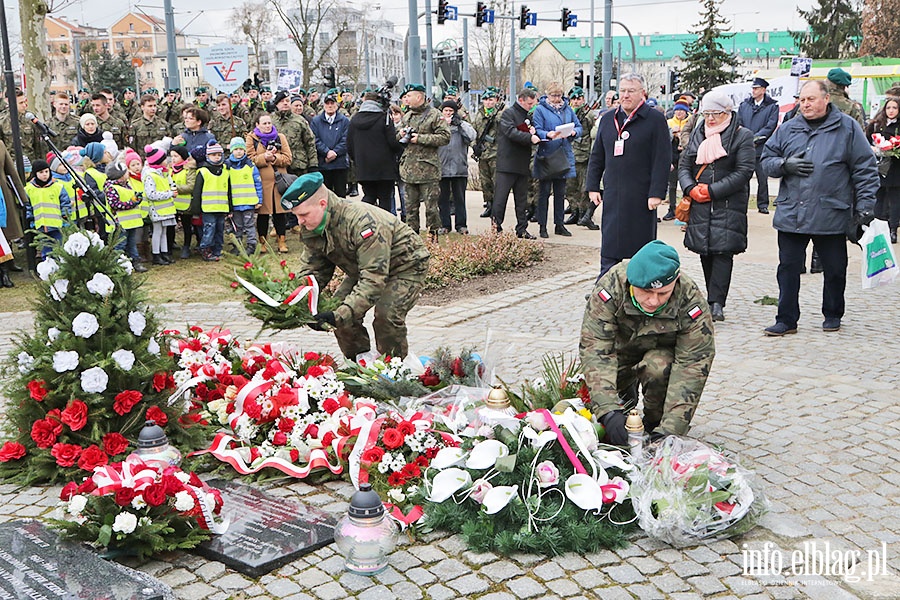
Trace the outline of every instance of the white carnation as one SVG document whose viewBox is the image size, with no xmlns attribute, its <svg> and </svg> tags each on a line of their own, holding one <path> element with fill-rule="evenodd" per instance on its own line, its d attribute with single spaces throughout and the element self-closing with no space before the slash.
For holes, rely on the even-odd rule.
<svg viewBox="0 0 900 600">
<path fill-rule="evenodd" d="M 108 376 L 102 368 L 98 367 L 93 367 L 81 373 L 81 386 L 83 390 L 88 393 L 102 393 L 107 389 L 108 381 Z"/>
<path fill-rule="evenodd" d="M 50 293 L 51 297 L 55 300 L 60 301 L 65 298 L 67 294 L 69 281 L 66 279 L 59 279 L 53 283 L 50 287 Z"/>
<path fill-rule="evenodd" d="M 72 256 L 79 257 L 83 257 L 91 244 L 89 238 L 80 232 L 76 232 L 68 238 L 63 247 L 66 252 Z"/>
<path fill-rule="evenodd" d="M 130 371 L 135 363 L 135 357 L 132 351 L 124 349 L 120 349 L 112 353 L 112 357 L 120 369 L 124 371 Z"/>
<path fill-rule="evenodd" d="M 78 494 L 80 495 L 74 495 L 69 502 L 67 510 L 72 515 L 79 515 L 83 511 L 86 506 L 88 500 L 86 496 Z"/>
<path fill-rule="evenodd" d="M 37 265 L 36 268 L 41 280 L 48 281 L 51 275 L 59 270 L 59 267 L 53 258 L 48 257 Z"/>
<path fill-rule="evenodd" d="M 94 231 L 86 230 L 85 233 L 90 240 L 92 245 L 97 248 L 103 248 L 105 245 L 101 237 Z"/>
<path fill-rule="evenodd" d="M 47 335 L 50 342 L 55 342 L 58 338 L 61 332 L 58 328 L 52 327 L 47 330 Z"/>
<path fill-rule="evenodd" d="M 137 517 L 133 514 L 124 510 L 123 512 L 116 516 L 112 529 L 115 532 L 119 532 L 125 534 L 129 534 L 133 532 L 137 525 Z"/>
<path fill-rule="evenodd" d="M 160 351 L 160 347 L 158 343 L 155 339 L 151 337 L 148 343 L 147 349 L 150 354 L 155 355 L 159 355 Z"/>
<path fill-rule="evenodd" d="M 122 267 L 126 274 L 131 275 L 133 272 L 133 265 L 130 259 L 125 255 L 123 254 L 119 256 L 118 261 L 119 266 Z"/>
<path fill-rule="evenodd" d="M 188 484 L 190 480 L 190 475 L 182 471 L 174 472 L 174 476 L 180 481 L 184 484 Z"/>
<path fill-rule="evenodd" d="M 86 286 L 89 291 L 102 297 L 106 297 L 113 291 L 114 287 L 113 281 L 104 273 L 95 273 L 93 277 L 87 282 Z"/>
<path fill-rule="evenodd" d="M 195 502 L 192 496 L 186 491 L 181 491 L 176 493 L 175 498 L 175 509 L 180 512 L 184 512 L 192 510 L 195 506 Z"/>
<path fill-rule="evenodd" d="M 53 354 L 53 367 L 56 372 L 61 373 L 76 369 L 78 366 L 80 356 L 77 351 L 58 351 Z"/>
<path fill-rule="evenodd" d="M 131 311 L 128 316 L 128 321 L 130 329 L 135 336 L 140 336 L 142 333 L 146 325 L 146 320 L 143 314 L 137 311 Z"/>
<path fill-rule="evenodd" d="M 17 357 L 18 370 L 22 373 L 26 373 L 32 369 L 35 360 L 32 356 L 27 353 L 23 351 L 18 354 Z"/>
<path fill-rule="evenodd" d="M 97 319 L 93 314 L 85 312 L 81 312 L 72 320 L 72 330 L 74 335 L 87 339 L 99 330 L 99 323 Z"/>
</svg>

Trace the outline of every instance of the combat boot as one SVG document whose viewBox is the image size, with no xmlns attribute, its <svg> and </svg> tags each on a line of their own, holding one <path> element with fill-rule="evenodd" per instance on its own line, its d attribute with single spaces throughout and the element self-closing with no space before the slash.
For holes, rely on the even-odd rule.
<svg viewBox="0 0 900 600">
<path fill-rule="evenodd" d="M 9 275 L 9 262 L 0 264 L 0 284 L 2 287 L 11 288 L 15 286 L 11 279 Z"/>
<path fill-rule="evenodd" d="M 568 217 L 564 221 L 564 225 L 572 225 L 577 224 L 581 216 L 580 212 L 578 208 L 572 208 Z"/>
<path fill-rule="evenodd" d="M 591 202 L 589 207 L 577 222 L 578 225 L 586 227 L 590 230 L 599 230 L 599 226 L 595 223 L 592 218 L 595 211 L 598 206 L 592 202 Z"/>
<path fill-rule="evenodd" d="M 490 205 L 486 205 L 483 212 L 480 215 L 481 218 L 490 218 L 492 215 L 492 206 Z"/>
<path fill-rule="evenodd" d="M 810 269 L 810 273 L 814 274 L 818 273 L 822 273 L 824 269 L 823 268 L 819 259 L 818 253 L 814 249 L 812 256 L 811 264 Z"/>
<path fill-rule="evenodd" d="M 278 253 L 286 253 L 289 251 L 286 245 L 286 240 L 284 235 L 278 235 Z"/>
</svg>

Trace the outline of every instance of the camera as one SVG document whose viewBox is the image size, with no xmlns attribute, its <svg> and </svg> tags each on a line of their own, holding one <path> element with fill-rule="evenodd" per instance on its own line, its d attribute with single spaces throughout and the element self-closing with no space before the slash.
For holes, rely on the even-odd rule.
<svg viewBox="0 0 900 600">
<path fill-rule="evenodd" d="M 282 149 L 282 145 L 279 138 L 278 140 L 277 138 L 271 142 L 266 148 L 268 151 L 277 152 Z"/>
<path fill-rule="evenodd" d="M 396 76 L 390 76 L 382 86 L 374 91 L 379 95 L 378 102 L 386 112 L 392 103 L 392 95 L 391 90 L 395 87 L 398 80 Z"/>
<path fill-rule="evenodd" d="M 412 135 L 416 133 L 414 129 L 410 127 L 406 127 L 401 130 L 403 134 L 398 143 L 405 145 L 410 143 Z"/>
</svg>

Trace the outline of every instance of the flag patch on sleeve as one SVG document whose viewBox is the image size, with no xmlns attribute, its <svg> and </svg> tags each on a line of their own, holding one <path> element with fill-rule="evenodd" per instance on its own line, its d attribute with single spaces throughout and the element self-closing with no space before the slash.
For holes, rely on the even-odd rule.
<svg viewBox="0 0 900 600">
<path fill-rule="evenodd" d="M 695 319 L 699 318 L 703 311 L 702 312 L 701 308 L 697 305 L 690 309 L 688 313 L 692 320 L 697 320 Z"/>
<path fill-rule="evenodd" d="M 372 236 L 373 236 L 375 232 L 372 228 L 367 228 L 363 230 L 362 230 L 360 234 L 362 239 L 367 239 Z"/>
<path fill-rule="evenodd" d="M 601 289 L 598 293 L 597 295 L 604 303 L 608 302 L 611 298 L 611 296 L 605 289 Z"/>
</svg>

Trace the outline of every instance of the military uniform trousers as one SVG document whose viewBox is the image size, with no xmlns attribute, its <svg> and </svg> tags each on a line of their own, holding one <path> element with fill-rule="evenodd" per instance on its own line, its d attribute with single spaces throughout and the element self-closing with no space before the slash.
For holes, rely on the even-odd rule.
<svg viewBox="0 0 900 600">
<path fill-rule="evenodd" d="M 588 195 L 585 189 L 586 174 L 588 162 L 575 162 L 576 177 L 566 180 L 566 198 L 568 199 L 569 207 L 574 210 L 577 210 L 579 214 L 584 214 L 588 209 Z"/>
<path fill-rule="evenodd" d="M 435 233 L 441 226 L 438 205 L 440 193 L 440 180 L 421 183 L 404 182 L 406 206 L 406 222 L 417 234 L 420 229 L 420 204 L 424 204 L 427 230 Z"/>
<path fill-rule="evenodd" d="M 656 347 L 641 353 L 618 351 L 617 391 L 626 402 L 626 409 L 633 408 L 637 400 L 633 394 L 638 383 L 643 396 L 644 420 L 645 430 L 649 431 L 658 428 L 670 434 L 683 435 L 687 433 L 694 408 L 690 403 L 666 402 L 668 389 L 669 378 L 674 360 L 674 348 Z"/>
<path fill-rule="evenodd" d="M 481 158 L 478 163 L 479 167 L 479 180 L 482 192 L 484 205 L 487 208 L 491 207 L 494 196 L 494 176 L 496 169 L 496 157 L 490 158 Z"/>
</svg>

